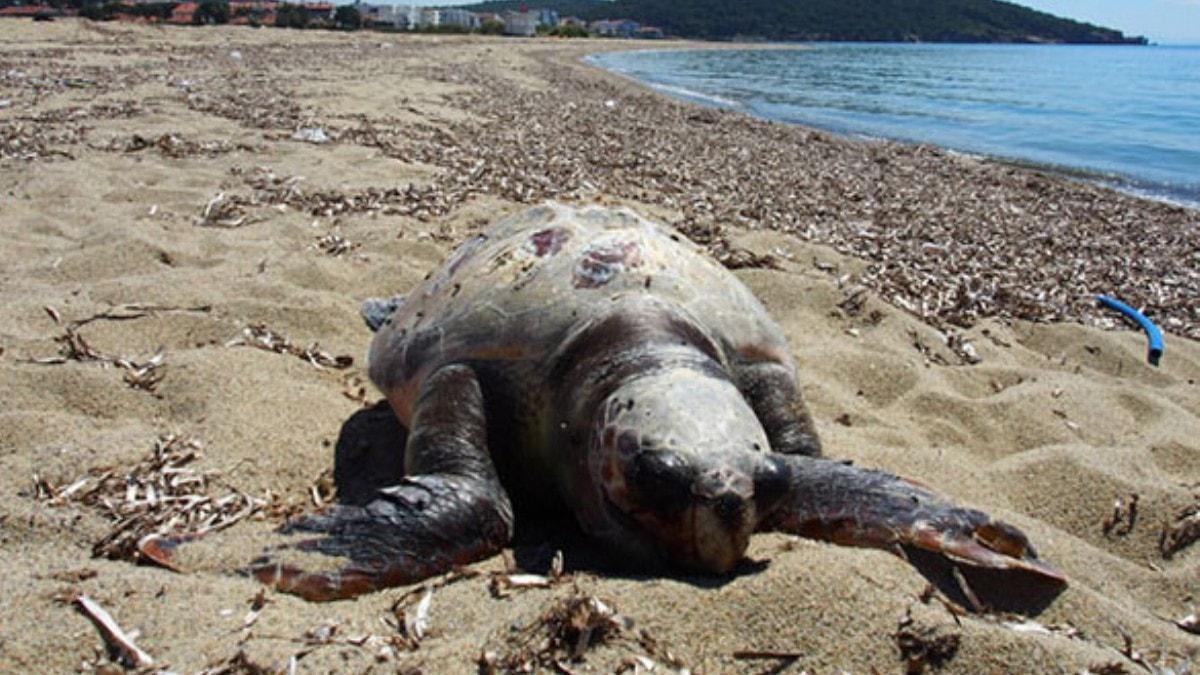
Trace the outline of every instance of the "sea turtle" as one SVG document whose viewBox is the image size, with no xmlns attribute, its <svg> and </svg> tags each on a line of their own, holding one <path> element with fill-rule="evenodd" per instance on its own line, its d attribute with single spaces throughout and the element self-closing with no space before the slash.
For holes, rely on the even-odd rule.
<svg viewBox="0 0 1200 675">
<path fill-rule="evenodd" d="M 404 457 L 405 477 L 364 506 L 342 505 L 291 523 L 287 529 L 325 534 L 300 547 L 350 558 L 350 565 L 335 571 L 309 571 L 265 556 L 250 568 L 258 580 L 312 600 L 339 599 L 418 580 L 497 553 L 508 544 L 514 527 L 511 495 L 550 495 L 573 514 L 582 530 L 633 564 L 726 574 L 742 557 L 752 532 L 779 531 L 850 545 L 929 550 L 972 566 L 1029 572 L 1062 583 L 1063 577 L 1038 559 L 1026 536 L 1015 528 L 890 474 L 826 459 L 796 385 L 796 370 L 783 332 L 747 287 L 688 240 L 626 209 L 550 203 L 505 219 L 460 246 L 442 267 L 404 299 L 367 302 L 363 316 L 377 333 L 369 351 L 369 374 L 409 433 Z"/>
</svg>

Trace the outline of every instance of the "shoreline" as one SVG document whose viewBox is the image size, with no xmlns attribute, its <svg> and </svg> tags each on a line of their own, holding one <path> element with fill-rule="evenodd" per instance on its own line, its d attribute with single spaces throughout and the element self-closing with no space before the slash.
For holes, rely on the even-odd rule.
<svg viewBox="0 0 1200 675">
<path fill-rule="evenodd" d="M 99 631 L 68 602 L 80 592 L 102 607 L 162 668 L 180 672 L 255 670 L 476 672 L 485 653 L 521 659 L 522 635 L 546 636 L 546 616 L 566 598 L 594 595 L 632 621 L 565 668 L 604 672 L 656 663 L 659 671 L 753 673 L 765 665 L 737 655 L 780 652 L 808 672 L 904 670 L 914 641 L 946 646 L 944 672 L 1037 672 L 1051 663 L 1071 672 L 1141 666 L 1121 654 L 1127 637 L 1143 660 L 1169 668 L 1200 658 L 1194 638 L 1171 622 L 1191 613 L 1200 546 L 1162 556 L 1159 527 L 1194 505 L 1200 474 L 1200 342 L 1170 335 L 1161 368 L 1146 367 L 1144 340 L 1119 325 L 1078 299 L 1078 289 L 1107 277 L 1154 300 L 1166 315 L 1187 318 L 1195 283 L 1178 252 L 1192 242 L 1171 229 L 1194 220 L 1190 212 L 922 146 L 862 142 L 679 101 L 579 61 L 588 45 L 565 42 L 54 23 L 16 25 L 0 37 L 0 191 L 0 391 L 0 593 L 7 599 L 0 670 L 49 673 L 112 667 Z M 613 568 L 594 544 L 536 522 L 504 555 L 467 566 L 461 575 L 319 606 L 263 588 L 234 571 L 283 538 L 274 528 L 333 499 L 331 488 L 346 471 L 389 479 L 403 454 L 404 432 L 365 376 L 362 299 L 406 292 L 486 224 L 547 199 L 629 206 L 697 241 L 747 285 L 787 335 L 804 393 L 829 456 L 903 475 L 1018 526 L 1071 584 L 1060 596 L 1029 601 L 1019 581 L 977 613 L 953 583 L 930 592 L 931 580 L 896 555 L 758 533 L 741 567 L 725 578 Z M 179 549 L 183 574 L 133 562 L 111 543 L 123 514 L 204 519 L 160 497 L 168 475 L 185 475 L 197 497 L 261 505 L 254 514 Z M 536 589 L 505 586 L 512 571 L 546 575 L 561 549 L 567 580 Z M 402 629 L 430 588 L 426 636 L 417 645 Z M 1139 495 L 1137 516 L 1106 530 L 1102 525 L 1131 494 Z M 154 473 L 166 447 L 182 472 Z"/>
<path fill-rule="evenodd" d="M 1045 173 L 1113 190 L 1129 196 L 1193 210 L 1200 211 L 1200 197 L 1190 198 L 1163 192 L 1166 188 L 1157 183 L 1149 183 L 1133 175 L 1040 161 L 1021 157 L 959 149 L 933 141 L 924 141 L 901 137 L 878 135 L 818 124 L 810 121 L 796 121 L 777 119 L 751 111 L 738 101 L 677 86 L 646 80 L 607 67 L 599 61 L 603 55 L 632 53 L 636 54 L 673 51 L 704 51 L 705 47 L 686 47 L 678 49 L 659 49 L 603 50 L 580 57 L 584 63 L 628 79 L 640 85 L 663 93 L 676 99 L 707 107 L 728 108 L 759 119 L 793 125 L 802 128 L 834 134 L 849 139 L 912 145 L 930 145 L 951 153 Z M 811 43 L 769 43 L 761 46 L 755 43 L 730 43 L 730 49 L 737 50 L 781 49 L 806 49 Z M 872 44 L 898 45 L 907 43 L 881 42 Z M 843 42 L 829 44 L 860 44 Z"/>
</svg>

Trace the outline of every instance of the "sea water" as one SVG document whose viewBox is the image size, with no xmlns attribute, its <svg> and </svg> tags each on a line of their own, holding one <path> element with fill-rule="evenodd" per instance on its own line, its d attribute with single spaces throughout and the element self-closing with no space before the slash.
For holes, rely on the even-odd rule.
<svg viewBox="0 0 1200 675">
<path fill-rule="evenodd" d="M 1088 177 L 1142 194 L 1200 207 L 1200 46 L 955 45 L 817 43 L 793 49 L 653 50 L 600 54 L 590 58 L 595 64 L 637 79 L 664 92 L 706 104 L 735 108 L 769 119 L 802 124 L 848 134 L 936 144 L 950 149 L 1039 164 Z"/>
</svg>

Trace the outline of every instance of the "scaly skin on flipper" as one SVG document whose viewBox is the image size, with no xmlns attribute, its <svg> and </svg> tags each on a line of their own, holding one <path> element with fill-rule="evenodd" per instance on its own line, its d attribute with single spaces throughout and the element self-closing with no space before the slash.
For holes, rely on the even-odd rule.
<svg viewBox="0 0 1200 675">
<path fill-rule="evenodd" d="M 464 365 L 444 366 L 423 382 L 406 451 L 406 475 L 401 484 L 380 490 L 379 497 L 365 506 L 337 506 L 325 513 L 307 516 L 286 526 L 285 531 L 316 532 L 327 536 L 292 545 L 299 549 L 348 558 L 352 564 L 333 572 L 307 572 L 266 555 L 252 563 L 247 571 L 261 582 L 314 601 L 344 599 L 384 588 L 414 582 L 497 554 L 512 536 L 512 508 L 488 455 L 482 393 L 473 372 Z"/>
<path fill-rule="evenodd" d="M 980 511 L 954 505 L 944 498 L 914 483 L 881 471 L 862 469 L 828 459 L 800 457 L 779 457 L 790 477 L 790 488 L 779 507 L 760 524 L 760 530 L 784 532 L 843 545 L 881 548 L 904 557 L 900 547 L 906 545 L 938 553 L 954 561 L 985 568 L 1024 571 L 1064 585 L 1066 578 L 1038 558 L 1033 546 L 1019 530 Z"/>
<path fill-rule="evenodd" d="M 734 369 L 739 389 L 753 408 L 769 438 L 772 450 L 777 453 L 821 456 L 821 447 L 811 417 L 796 388 L 794 372 L 778 362 L 741 363 Z"/>
</svg>

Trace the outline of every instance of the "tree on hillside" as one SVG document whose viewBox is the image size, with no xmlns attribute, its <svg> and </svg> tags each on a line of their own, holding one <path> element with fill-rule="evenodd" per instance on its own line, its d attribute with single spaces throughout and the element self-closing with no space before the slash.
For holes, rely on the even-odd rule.
<svg viewBox="0 0 1200 675">
<path fill-rule="evenodd" d="M 349 30 L 358 30 L 362 25 L 362 16 L 358 9 L 352 5 L 343 5 L 336 8 L 334 17 L 335 23 L 338 28 Z"/>
<path fill-rule="evenodd" d="M 307 27 L 309 23 L 309 15 L 307 10 L 302 6 L 284 3 L 277 7 L 275 24 L 277 27 L 296 28 L 302 29 Z"/>
<path fill-rule="evenodd" d="M 230 8 L 228 3 L 220 0 L 204 0 L 197 8 L 193 16 L 193 24 L 198 25 L 205 25 L 224 24 L 229 22 L 230 18 Z"/>
</svg>

